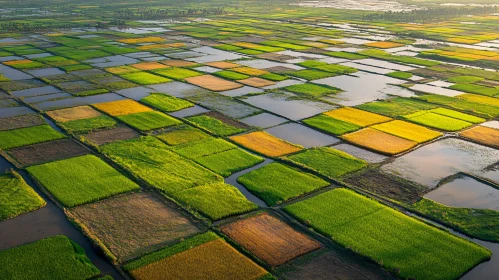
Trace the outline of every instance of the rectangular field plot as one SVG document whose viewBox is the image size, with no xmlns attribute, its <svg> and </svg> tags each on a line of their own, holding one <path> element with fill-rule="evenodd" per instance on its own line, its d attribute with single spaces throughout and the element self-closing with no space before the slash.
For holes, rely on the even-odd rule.
<svg viewBox="0 0 499 280">
<path fill-rule="evenodd" d="M 55 236 L 26 245 L 6 250 L 0 252 L 0 275 L 1 279 L 18 280 L 32 279 L 49 280 L 61 280 L 68 279 L 83 280 L 90 279 L 100 274 L 100 272 L 91 262 L 85 254 L 83 249 L 65 236 Z"/>
<path fill-rule="evenodd" d="M 0 149 L 9 149 L 39 143 L 65 138 L 66 136 L 55 130 L 48 125 L 41 125 L 39 126 L 35 126 L 5 131 L 0 131 Z"/>
<path fill-rule="evenodd" d="M 213 134 L 217 136 L 227 136 L 243 132 L 247 130 L 248 126 L 242 123 L 233 120 L 221 114 L 206 113 L 206 114 L 190 117 L 186 119 L 196 126 L 206 130 Z"/>
<path fill-rule="evenodd" d="M 391 120 L 390 118 L 380 115 L 361 110 L 349 107 L 344 107 L 339 109 L 323 113 L 326 114 L 325 115 L 342 121 L 362 127 L 364 127 L 384 122 Z"/>
<path fill-rule="evenodd" d="M 329 183 L 311 174 L 300 171 L 279 163 L 272 163 L 239 177 L 237 181 L 245 186 L 248 190 L 256 195 L 263 200 L 269 205 L 274 205 L 316 190 L 329 185 Z"/>
<path fill-rule="evenodd" d="M 169 145 L 174 146 L 190 142 L 205 139 L 211 136 L 202 131 L 198 129 L 191 127 L 187 125 L 182 125 L 173 130 L 167 132 L 163 134 L 157 135 L 157 137 L 164 142 Z"/>
<path fill-rule="evenodd" d="M 320 130 L 334 135 L 340 135 L 351 132 L 355 131 L 361 128 L 361 127 L 353 124 L 336 119 L 323 114 L 319 115 L 311 118 L 303 120 L 304 123 Z"/>
<path fill-rule="evenodd" d="M 207 168 L 224 177 L 228 177 L 234 173 L 248 168 L 256 165 L 264 161 L 262 158 L 237 148 L 238 149 L 234 149 L 198 158 L 194 161 Z"/>
<path fill-rule="evenodd" d="M 429 127 L 437 129 L 444 131 L 458 131 L 468 127 L 472 125 L 472 123 L 462 120 L 457 119 L 452 117 L 442 115 L 428 111 L 423 111 L 403 116 L 403 118 L 409 121 Z"/>
<path fill-rule="evenodd" d="M 161 111 L 166 112 L 173 112 L 177 111 L 194 106 L 194 104 L 188 101 L 178 98 L 165 94 L 158 93 L 154 93 L 140 100 L 140 101 L 153 107 Z"/>
<path fill-rule="evenodd" d="M 117 127 L 112 129 L 95 131 L 81 136 L 86 142 L 99 146 L 108 143 L 116 141 L 132 139 L 133 138 L 137 138 L 141 135 L 134 130 L 128 127 L 120 126 L 122 127 Z"/>
<path fill-rule="evenodd" d="M 234 222 L 221 227 L 222 232 L 238 243 L 253 254 L 273 267 L 281 265 L 299 256 L 307 253 L 321 247 L 320 243 L 295 230 L 290 226 L 278 219 L 266 213 L 256 216 Z"/>
<path fill-rule="evenodd" d="M 75 217 L 75 221 L 84 226 L 101 241 L 102 241 L 115 257 L 120 261 L 139 256 L 157 249 L 166 244 L 170 244 L 200 232 L 198 227 L 188 218 L 175 209 L 167 205 L 154 195 L 145 193 L 135 193 L 120 196 L 81 206 L 76 207 L 70 210 L 71 216 Z"/>
<path fill-rule="evenodd" d="M 268 272 L 240 253 L 213 233 L 209 232 L 186 240 L 180 243 L 166 248 L 129 264 L 124 267 L 132 276 L 135 280 L 199 280 L 206 279 L 229 280 L 238 279 L 257 280 L 262 279 L 268 275 Z"/>
<path fill-rule="evenodd" d="M 222 180 L 219 176 L 191 161 L 186 159 L 171 151 L 169 147 L 159 140 L 152 137 L 143 137 L 138 139 L 126 140 L 108 144 L 101 147 L 102 152 L 131 173 L 155 187 L 170 194 L 190 188 L 216 182 Z"/>
<path fill-rule="evenodd" d="M 302 150 L 302 147 L 287 142 L 281 139 L 275 137 L 265 132 L 254 132 L 246 134 L 235 136 L 230 137 L 230 139 L 243 146 L 249 149 L 266 156 L 273 157 L 277 157 L 296 152 Z"/>
<path fill-rule="evenodd" d="M 18 173 L 8 174 L 0 175 L 0 221 L 12 218 L 22 214 L 36 210 L 46 205 L 46 203 L 24 180 Z"/>
<path fill-rule="evenodd" d="M 112 116 L 119 116 L 131 114 L 135 113 L 139 113 L 152 111 L 152 109 L 137 102 L 132 100 L 127 99 L 125 100 L 113 101 L 109 102 L 94 104 L 92 105 L 96 108 Z"/>
<path fill-rule="evenodd" d="M 102 115 L 101 113 L 89 106 L 80 106 L 76 107 L 51 111 L 48 111 L 47 114 L 57 122 L 65 122 L 92 118 L 97 117 Z"/>
<path fill-rule="evenodd" d="M 178 145 L 172 148 L 172 150 L 181 155 L 190 159 L 194 159 L 206 156 L 213 154 L 219 153 L 237 148 L 237 146 L 229 142 L 219 138 L 209 137 L 197 141 L 193 141 Z"/>
<path fill-rule="evenodd" d="M 420 143 L 426 142 L 434 139 L 443 135 L 442 133 L 425 128 L 425 127 L 402 121 L 398 120 L 396 120 L 389 122 L 380 124 L 370 127 L 402 138 Z"/>
<path fill-rule="evenodd" d="M 13 158 L 22 166 L 27 166 L 57 160 L 88 154 L 89 151 L 74 141 L 69 139 L 63 139 L 36 144 L 12 149 L 7 152 Z"/>
<path fill-rule="evenodd" d="M 367 166 L 367 162 L 354 157 L 344 152 L 330 148 L 325 147 L 323 148 L 313 148 L 287 157 L 287 159 L 296 164 L 310 169 L 330 178 L 336 178 L 346 174 L 363 168 Z"/>
<path fill-rule="evenodd" d="M 99 200 L 114 195 L 130 191 L 139 189 L 139 186 L 114 169 L 96 156 L 90 155 L 77 157 L 48 163 L 40 165 L 32 166 L 27 168 L 28 172 L 33 176 L 60 202 L 67 207 L 71 207 Z"/>
<path fill-rule="evenodd" d="M 285 210 L 302 221 L 306 221 L 314 228 L 320 232 L 329 236 L 336 242 L 377 262 L 390 271 L 395 271 L 400 278 L 429 279 L 456 279 L 481 262 L 490 259 L 491 252 L 485 248 L 409 217 L 397 211 L 347 189 L 336 189 L 307 200 L 286 207 Z M 403 258 L 399 255 L 403 251 Z"/>
<path fill-rule="evenodd" d="M 208 185 L 190 188 L 173 194 L 172 196 L 183 204 L 190 208 L 192 208 L 215 221 L 226 217 L 251 211 L 259 207 L 247 199 L 238 189 L 231 185 L 223 183 L 217 183 Z"/>
<path fill-rule="evenodd" d="M 2 118 L 0 124 L 0 131 L 17 129 L 22 128 L 37 126 L 45 124 L 45 122 L 43 118 L 39 115 L 35 114 L 26 114 L 28 115 L 15 116 L 6 118 Z"/>
<path fill-rule="evenodd" d="M 119 116 L 117 118 L 126 124 L 141 131 L 147 131 L 155 129 L 167 127 L 181 124 L 182 122 L 172 117 L 160 112 L 154 111 L 145 112 L 130 114 Z"/>
<path fill-rule="evenodd" d="M 396 136 L 377 130 L 370 128 L 366 128 L 359 131 L 344 135 L 340 137 L 356 145 L 358 145 L 374 151 L 389 155 L 395 155 L 408 150 L 416 146 L 418 143 L 414 141 L 409 140 Z"/>
<path fill-rule="evenodd" d="M 499 148 L 499 129 L 496 129 L 488 127 L 482 126 L 477 126 L 465 131 L 464 131 L 460 133 L 460 136 L 470 139 L 481 144 L 487 145 L 492 147 Z"/>
<path fill-rule="evenodd" d="M 187 78 L 185 80 L 190 83 L 203 88 L 213 91 L 225 91 L 234 89 L 242 87 L 242 85 L 234 82 L 215 77 L 216 76 L 208 75 L 201 75 L 203 76 L 199 76 Z"/>
</svg>

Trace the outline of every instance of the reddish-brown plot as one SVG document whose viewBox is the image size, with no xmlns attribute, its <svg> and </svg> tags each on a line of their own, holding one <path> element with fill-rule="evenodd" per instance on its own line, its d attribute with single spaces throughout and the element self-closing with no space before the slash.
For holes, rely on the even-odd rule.
<svg viewBox="0 0 499 280">
<path fill-rule="evenodd" d="M 263 87 L 273 85 L 276 83 L 265 79 L 264 79 L 256 77 L 252 77 L 247 79 L 237 81 L 239 82 L 246 85 L 256 87 Z"/>
<path fill-rule="evenodd" d="M 297 257 L 321 247 L 320 243 L 295 230 L 287 224 L 276 218 L 266 213 L 235 222 L 221 227 L 222 231 L 260 259 L 272 266 L 279 266 Z"/>
</svg>

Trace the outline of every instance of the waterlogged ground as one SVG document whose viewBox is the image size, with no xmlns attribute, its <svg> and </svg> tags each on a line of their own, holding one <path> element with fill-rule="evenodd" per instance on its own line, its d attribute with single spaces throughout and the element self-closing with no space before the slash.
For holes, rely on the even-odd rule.
<svg viewBox="0 0 499 280">
<path fill-rule="evenodd" d="M 497 15 L 489 14 L 426 22 L 365 21 L 365 12 L 411 11 L 422 7 L 388 1 L 303 1 L 284 6 L 230 6 L 229 11 L 170 18 L 171 9 L 151 20 L 128 10 L 126 25 L 95 28 L 91 19 L 110 16 L 97 5 L 66 6 L 83 20 L 75 27 L 0 33 L 0 257 L 32 265 L 31 271 L 53 266 L 46 261 L 56 256 L 48 250 L 36 252 L 41 258 L 25 261 L 9 249 L 37 247 L 41 239 L 64 234 L 81 247 L 93 265 L 94 276 L 110 276 L 114 279 L 179 279 L 205 279 L 282 279 L 435 279 L 427 271 L 438 271 L 443 279 L 496 279 L 498 271 L 499 109 L 499 36 L 495 30 Z M 0 17 L 33 19 L 67 13 L 57 6 L 40 9 L 0 9 Z M 27 279 L 20 269 L 0 263 L 0 277 Z M 40 279 L 57 279 L 59 270 L 43 274 Z M 430 253 L 417 251 L 424 246 L 433 248 Z M 61 270 L 78 274 L 70 266 Z"/>
</svg>

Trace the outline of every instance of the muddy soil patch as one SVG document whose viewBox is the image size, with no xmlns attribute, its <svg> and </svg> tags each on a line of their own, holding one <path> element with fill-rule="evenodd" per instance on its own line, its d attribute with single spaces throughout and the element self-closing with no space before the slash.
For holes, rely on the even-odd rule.
<svg viewBox="0 0 499 280">
<path fill-rule="evenodd" d="M 402 202 L 413 203 L 419 200 L 427 189 L 424 187 L 396 176 L 387 174 L 375 169 L 367 169 L 367 170 L 358 172 L 346 177 L 344 181 L 349 184 L 359 187 L 367 191 Z"/>
<path fill-rule="evenodd" d="M 89 153 L 89 151 L 72 140 L 68 139 L 59 140 L 41 143 L 22 147 L 9 150 L 8 152 L 10 156 L 16 160 L 20 166 L 28 166 L 72 157 L 84 155 Z"/>
<path fill-rule="evenodd" d="M 248 129 L 251 127 L 250 126 L 235 120 L 225 115 L 218 112 L 212 111 L 213 112 L 208 112 L 203 115 L 205 115 L 216 119 L 224 123 L 233 127 L 244 129 Z"/>
<path fill-rule="evenodd" d="M 41 125 L 45 123 L 43 119 L 38 115 L 34 114 L 27 114 L 29 115 L 24 115 L 4 118 L 3 117 L 0 123 L 0 131 L 9 130 L 28 127 Z"/>
<path fill-rule="evenodd" d="M 139 137 L 141 135 L 133 129 L 126 127 L 118 127 L 113 129 L 107 130 L 103 130 L 92 132 L 83 136 L 86 140 L 96 145 L 101 145 L 112 142 L 121 140 L 125 140 Z"/>
<path fill-rule="evenodd" d="M 84 225 L 96 237 L 103 242 L 108 249 L 120 260 L 124 260 L 139 256 L 198 233 L 200 229 L 195 223 L 175 209 L 167 205 L 159 198 L 152 194 L 144 193 L 135 193 L 111 198 L 106 200 L 73 208 L 70 212 L 75 217 L 77 222 Z"/>
</svg>

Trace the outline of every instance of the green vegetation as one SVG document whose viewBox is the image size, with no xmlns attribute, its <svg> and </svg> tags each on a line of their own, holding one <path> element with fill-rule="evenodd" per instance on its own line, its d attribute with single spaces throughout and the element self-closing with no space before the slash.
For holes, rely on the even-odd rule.
<svg viewBox="0 0 499 280">
<path fill-rule="evenodd" d="M 211 136 L 198 129 L 187 125 L 182 125 L 176 129 L 163 134 L 157 135 L 157 139 L 158 138 L 167 144 L 173 146 L 203 139 L 210 137 Z"/>
<path fill-rule="evenodd" d="M 465 121 L 475 124 L 481 123 L 485 121 L 485 119 L 466 114 L 456 111 L 448 109 L 442 108 L 431 109 L 430 112 L 446 116 Z"/>
<path fill-rule="evenodd" d="M 258 77 L 265 79 L 273 81 L 283 81 L 289 79 L 287 76 L 275 74 L 273 73 L 269 73 L 267 74 L 261 75 Z"/>
<path fill-rule="evenodd" d="M 297 84 L 285 87 L 284 89 L 291 92 L 313 97 L 319 97 L 330 94 L 335 94 L 339 92 L 340 91 L 339 89 L 327 86 L 319 85 L 311 83 L 306 83 L 304 84 Z"/>
<path fill-rule="evenodd" d="M 485 79 L 481 77 L 471 76 L 454 76 L 447 79 L 448 82 L 462 84 L 469 84 L 484 80 Z"/>
<path fill-rule="evenodd" d="M 300 78 L 308 80 L 313 80 L 325 78 L 333 76 L 336 74 L 332 73 L 323 71 L 308 69 L 306 70 L 300 70 L 289 72 L 286 74 Z"/>
<path fill-rule="evenodd" d="M 433 103 L 447 106 L 473 114 L 489 118 L 499 116 L 499 107 L 480 103 L 465 100 L 457 98 L 449 97 L 441 95 L 425 95 L 417 98 Z"/>
<path fill-rule="evenodd" d="M 231 51 L 235 51 L 240 50 L 243 48 L 236 46 L 227 44 L 224 44 L 220 45 L 214 46 L 214 48 L 222 50 Z"/>
<path fill-rule="evenodd" d="M 392 72 L 385 75 L 395 78 L 402 79 L 410 79 L 413 75 L 412 73 L 400 71 L 395 71 L 397 72 Z"/>
<path fill-rule="evenodd" d="M 67 130 L 76 133 L 85 132 L 97 129 L 108 128 L 114 127 L 118 123 L 114 119 L 108 116 L 102 115 L 97 117 L 86 119 L 77 120 L 69 121 L 59 124 Z"/>
<path fill-rule="evenodd" d="M 265 41 L 260 43 L 260 44 L 272 46 L 279 47 L 287 49 L 296 50 L 303 50 L 311 48 L 308 46 L 297 45 L 295 44 L 278 41 L 273 41 L 273 40 L 271 41 Z"/>
<path fill-rule="evenodd" d="M 16 129 L 14 130 L 0 131 L 0 149 L 9 149 L 28 145 L 60 139 L 65 138 L 65 136 L 48 125 L 42 125 L 36 126 Z"/>
<path fill-rule="evenodd" d="M 420 213 L 425 216 L 442 223 L 469 236 L 483 240 L 494 242 L 499 242 L 499 231 L 497 230 L 499 227 L 499 211 L 480 209 L 456 208 L 443 205 L 428 199 L 421 199 L 420 201 L 409 206 L 413 210 Z"/>
<path fill-rule="evenodd" d="M 351 67 L 334 64 L 327 64 L 325 65 L 321 65 L 314 67 L 316 69 L 328 72 L 333 73 L 336 75 L 341 75 L 354 73 L 358 71 L 358 69 Z"/>
<path fill-rule="evenodd" d="M 197 158 L 195 161 L 201 165 L 223 176 L 223 177 L 227 177 L 238 171 L 243 170 L 256 165 L 257 164 L 263 162 L 263 159 L 260 157 L 247 152 L 241 149 L 232 149 L 226 151 L 205 156 Z"/>
<path fill-rule="evenodd" d="M 75 93 L 74 95 L 77 96 L 88 96 L 100 94 L 109 92 L 109 90 L 105 89 L 95 89 L 93 90 L 89 90 Z"/>
<path fill-rule="evenodd" d="M 363 168 L 367 166 L 367 163 L 346 153 L 335 149 L 325 147 L 323 148 L 315 148 L 306 150 L 297 154 L 292 155 L 286 158 L 296 164 L 310 169 L 322 175 L 332 178 L 337 178 L 346 174 Z"/>
<path fill-rule="evenodd" d="M 155 75 L 150 73 L 144 72 L 137 72 L 135 73 L 130 73 L 121 75 L 121 77 L 130 81 L 137 83 L 141 85 L 150 85 L 154 84 L 165 83 L 171 81 L 170 79 Z"/>
<path fill-rule="evenodd" d="M 203 75 L 202 73 L 188 69 L 178 68 L 174 67 L 174 68 L 163 69 L 154 71 L 155 73 L 172 79 L 179 80 L 183 80 L 190 77 L 194 77 L 196 76 Z"/>
<path fill-rule="evenodd" d="M 355 131 L 361 128 L 359 126 L 335 119 L 331 117 L 321 114 L 322 115 L 315 116 L 311 118 L 303 120 L 304 123 L 308 125 L 319 129 L 325 132 L 335 135 L 342 135 L 351 132 Z"/>
<path fill-rule="evenodd" d="M 175 152 L 185 157 L 193 159 L 213 154 L 218 153 L 237 148 L 237 146 L 229 142 L 219 138 L 208 137 L 210 138 L 205 138 L 198 141 L 194 141 L 181 144 L 171 148 Z"/>
<path fill-rule="evenodd" d="M 17 247 L 0 252 L 0 278 L 4 279 L 15 280 L 37 279 L 42 280 L 65 280 L 69 279 L 84 280 L 92 278 L 99 275 L 100 271 L 93 265 L 83 249 L 65 236 L 55 236 L 49 238 L 40 240 L 30 244 Z"/>
<path fill-rule="evenodd" d="M 147 131 L 155 129 L 167 127 L 181 124 L 182 122 L 174 118 L 160 112 L 154 111 L 150 111 L 148 112 L 144 112 L 118 116 L 117 117 L 119 120 L 139 130 L 143 131 Z"/>
<path fill-rule="evenodd" d="M 213 73 L 213 75 L 230 80 L 241 80 L 249 78 L 250 76 L 240 73 L 228 70 L 224 70 L 220 71 Z"/>
<path fill-rule="evenodd" d="M 148 136 L 137 139 L 120 141 L 101 146 L 101 151 L 108 156 L 115 162 L 152 186 L 165 192 L 171 194 L 186 189 L 215 182 L 222 180 L 219 176 L 193 162 L 182 157 L 170 150 L 168 146 L 156 138 Z"/>
<path fill-rule="evenodd" d="M 477 264 L 490 258 L 491 252 L 485 248 L 455 236 L 410 217 L 368 198 L 346 189 L 335 189 L 312 198 L 286 207 L 285 210 L 302 221 L 307 223 L 320 232 L 329 236 L 336 242 L 362 255 L 369 257 L 390 271 L 395 272 L 401 279 L 457 279 Z"/>
<path fill-rule="evenodd" d="M 10 174 L 0 175 L 0 221 L 12 218 L 22 214 L 36 210 L 46 205 L 46 203 L 24 180 L 19 174 L 14 172 Z"/>
<path fill-rule="evenodd" d="M 378 101 L 367 103 L 357 106 L 357 108 L 371 112 L 380 114 L 385 115 L 391 117 L 397 117 L 414 113 L 423 110 L 428 110 L 432 109 L 437 108 L 437 106 L 417 99 L 404 98 L 400 97 L 395 98 L 383 101 Z"/>
<path fill-rule="evenodd" d="M 210 231 L 205 233 L 200 234 L 185 240 L 181 242 L 158 251 L 145 256 L 137 260 L 131 262 L 123 266 L 126 271 L 131 271 L 139 268 L 153 263 L 174 255 L 181 252 L 191 249 L 200 245 L 219 238 L 221 237 Z"/>
<path fill-rule="evenodd" d="M 28 172 L 32 175 L 59 201 L 66 207 L 71 207 L 103 199 L 113 195 L 139 189 L 140 187 L 94 155 L 85 155 L 83 156 L 32 166 L 27 168 Z"/>
<path fill-rule="evenodd" d="M 498 88 L 494 88 L 483 86 L 471 84 L 463 83 L 465 84 L 456 84 L 449 87 L 452 89 L 462 91 L 468 93 L 472 93 L 484 95 L 489 96 L 494 96 L 499 95 L 499 90 Z"/>
<path fill-rule="evenodd" d="M 488 80 L 492 80 L 499 81 L 499 73 L 497 72 L 489 71 L 480 69 L 470 68 L 456 68 L 451 70 L 451 72 L 467 76 L 471 76 L 480 77 Z"/>
<path fill-rule="evenodd" d="M 413 57 L 407 56 L 403 56 L 393 55 L 386 52 L 382 50 L 372 49 L 368 49 L 370 50 L 364 50 L 358 53 L 362 54 L 360 55 L 365 55 L 367 56 L 390 61 L 394 62 L 398 62 L 417 65 L 430 67 L 440 65 L 441 63 L 439 62 L 428 60 Z"/>
<path fill-rule="evenodd" d="M 430 111 L 422 111 L 412 114 L 403 116 L 403 118 L 412 122 L 423 125 L 429 127 L 434 128 L 445 131 L 458 131 L 463 129 L 472 125 L 472 123 L 450 117 L 434 113 Z"/>
<path fill-rule="evenodd" d="M 217 136 L 228 136 L 246 131 L 246 129 L 234 127 L 230 125 L 226 124 L 220 120 L 206 115 L 200 115 L 187 118 L 188 121 L 197 126 L 208 131 L 209 132 Z"/>
<path fill-rule="evenodd" d="M 164 112 L 173 112 L 177 111 L 194 106 L 194 104 L 188 101 L 168 95 L 160 93 L 153 93 L 146 97 L 141 99 L 140 101 L 157 109 Z"/>
<path fill-rule="evenodd" d="M 192 208 L 213 220 L 218 220 L 230 216 L 247 212 L 259 207 L 246 199 L 246 198 L 238 189 L 231 185 L 222 183 L 208 185 L 195 187 L 173 194 L 173 197 L 180 202 L 190 208 Z"/>
<path fill-rule="evenodd" d="M 302 172 L 298 170 L 279 163 L 272 163 L 244 175 L 238 178 L 238 182 L 244 185 L 249 190 L 263 200 L 269 205 L 275 205 L 296 197 L 309 193 L 321 188 L 329 185 L 329 183 L 311 174 Z"/>
</svg>

